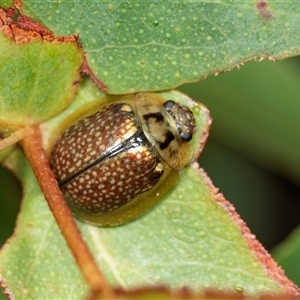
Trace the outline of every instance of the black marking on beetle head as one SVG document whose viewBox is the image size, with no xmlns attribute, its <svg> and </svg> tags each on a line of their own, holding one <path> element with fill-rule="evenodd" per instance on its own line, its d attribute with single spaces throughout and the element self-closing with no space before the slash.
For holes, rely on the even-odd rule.
<svg viewBox="0 0 300 300">
<path fill-rule="evenodd" d="M 166 149 L 175 138 L 175 137 L 171 131 L 167 131 L 165 134 L 165 139 L 164 141 L 159 143 L 160 147 L 161 151 L 162 150 Z"/>
<path fill-rule="evenodd" d="M 143 118 L 147 121 L 151 118 L 155 119 L 156 122 L 160 122 L 164 121 L 164 116 L 159 112 L 155 113 L 151 113 L 143 115 Z"/>
</svg>

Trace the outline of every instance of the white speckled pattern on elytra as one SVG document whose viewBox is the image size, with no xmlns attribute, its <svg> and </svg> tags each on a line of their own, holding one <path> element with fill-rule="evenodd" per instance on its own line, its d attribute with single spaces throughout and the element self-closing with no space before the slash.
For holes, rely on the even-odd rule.
<svg viewBox="0 0 300 300">
<path fill-rule="evenodd" d="M 123 205 L 132 199 L 137 194 L 150 189 L 157 181 L 164 171 L 163 164 L 158 164 L 159 160 L 155 152 L 149 144 L 145 136 L 143 141 L 144 145 L 138 145 L 110 158 L 106 158 L 102 161 L 75 176 L 63 189 L 68 198 L 73 200 L 75 205 L 82 210 L 94 213 L 103 212 L 103 213 L 112 211 Z M 140 128 L 136 120 L 132 114 L 132 110 L 130 106 L 125 104 L 116 104 L 105 107 L 97 113 L 78 122 L 68 129 L 56 144 L 52 157 L 52 164 L 54 167 L 54 172 L 60 183 L 76 174 L 77 172 L 101 158 L 106 156 L 111 149 L 132 137 Z"/>
</svg>

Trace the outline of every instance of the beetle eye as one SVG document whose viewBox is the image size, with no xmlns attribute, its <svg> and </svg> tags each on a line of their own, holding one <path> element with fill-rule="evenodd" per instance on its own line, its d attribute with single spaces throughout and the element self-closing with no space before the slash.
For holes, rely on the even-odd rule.
<svg viewBox="0 0 300 300">
<path fill-rule="evenodd" d="M 170 100 L 166 101 L 163 105 L 165 107 L 166 111 L 170 112 L 175 104 L 176 103 L 172 100 Z"/>
<path fill-rule="evenodd" d="M 183 132 L 180 134 L 180 138 L 185 141 L 187 141 L 187 142 L 191 140 L 193 135 L 191 133 L 187 132 Z"/>
</svg>

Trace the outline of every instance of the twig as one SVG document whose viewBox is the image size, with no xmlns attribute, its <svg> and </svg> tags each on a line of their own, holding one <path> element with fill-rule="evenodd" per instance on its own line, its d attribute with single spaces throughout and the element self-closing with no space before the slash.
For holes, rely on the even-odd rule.
<svg viewBox="0 0 300 300">
<path fill-rule="evenodd" d="M 5 138 L 2 140 L 0 140 L 0 153 L 3 150 L 16 143 L 23 138 L 25 134 L 27 129 L 26 128 L 22 128 L 22 129 L 16 131 L 6 138 Z"/>
<path fill-rule="evenodd" d="M 28 127 L 25 134 L 22 144 L 27 157 L 30 162 L 41 189 L 44 195 L 60 229 L 75 259 L 75 260 L 91 290 L 92 294 L 101 294 L 103 298 L 114 299 L 112 290 L 106 281 L 103 275 L 100 271 L 95 261 L 83 239 L 77 226 L 59 188 L 52 171 L 49 166 L 49 163 L 44 150 L 42 147 L 41 134 L 38 127 Z"/>
</svg>

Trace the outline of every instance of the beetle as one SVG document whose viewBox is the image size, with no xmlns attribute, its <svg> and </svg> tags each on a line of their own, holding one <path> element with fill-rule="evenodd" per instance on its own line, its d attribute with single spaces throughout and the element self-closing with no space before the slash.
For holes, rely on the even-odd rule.
<svg viewBox="0 0 300 300">
<path fill-rule="evenodd" d="M 149 209 L 163 197 L 177 181 L 180 170 L 190 162 L 192 157 L 192 147 L 190 142 L 196 128 L 194 116 L 188 107 L 172 100 L 166 100 L 160 95 L 153 93 L 137 93 L 123 96 L 113 97 L 113 101 L 106 101 L 97 112 L 80 120 L 68 128 L 60 137 L 55 144 L 51 156 L 50 163 L 55 176 L 67 202 L 73 213 L 81 219 L 92 224 L 104 226 L 120 225 L 139 216 Z"/>
</svg>

